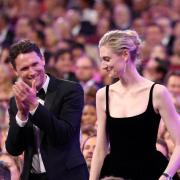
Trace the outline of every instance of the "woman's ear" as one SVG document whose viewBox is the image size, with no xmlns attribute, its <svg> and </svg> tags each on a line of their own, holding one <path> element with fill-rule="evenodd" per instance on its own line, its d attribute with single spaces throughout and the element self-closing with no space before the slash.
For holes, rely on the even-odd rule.
<svg viewBox="0 0 180 180">
<path fill-rule="evenodd" d="M 130 53 L 128 49 L 123 49 L 122 54 L 123 59 L 127 62 L 130 57 Z"/>
</svg>

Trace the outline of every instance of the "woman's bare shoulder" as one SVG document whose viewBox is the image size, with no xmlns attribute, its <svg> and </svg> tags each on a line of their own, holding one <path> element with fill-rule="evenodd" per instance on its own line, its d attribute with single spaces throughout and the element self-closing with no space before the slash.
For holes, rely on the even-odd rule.
<svg viewBox="0 0 180 180">
<path fill-rule="evenodd" d="M 169 95 L 169 92 L 167 88 L 165 88 L 167 87 L 161 84 L 156 84 L 154 90 L 154 95 L 157 97 L 163 97 L 167 95 L 168 93 Z"/>
<path fill-rule="evenodd" d="M 97 98 L 101 100 L 104 100 L 106 92 L 106 86 L 101 88 L 97 91 L 96 95 L 96 99 Z"/>
</svg>

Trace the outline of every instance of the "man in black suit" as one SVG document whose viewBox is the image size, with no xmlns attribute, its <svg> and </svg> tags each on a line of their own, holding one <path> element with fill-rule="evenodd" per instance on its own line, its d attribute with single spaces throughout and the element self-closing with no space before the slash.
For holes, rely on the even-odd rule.
<svg viewBox="0 0 180 180">
<path fill-rule="evenodd" d="M 24 151 L 24 165 L 22 175 L 22 180 L 88 180 L 88 170 L 80 150 L 79 136 L 80 128 L 80 121 L 83 105 L 83 91 L 81 87 L 78 83 L 56 79 L 46 74 L 44 69 L 45 61 L 38 47 L 33 43 L 27 40 L 23 40 L 13 45 L 10 50 L 10 56 L 11 62 L 17 73 L 19 80 L 13 87 L 13 91 L 15 97 L 11 99 L 9 111 L 10 117 L 10 126 L 8 136 L 6 142 L 6 148 L 9 153 L 15 156 L 21 155 Z"/>
</svg>

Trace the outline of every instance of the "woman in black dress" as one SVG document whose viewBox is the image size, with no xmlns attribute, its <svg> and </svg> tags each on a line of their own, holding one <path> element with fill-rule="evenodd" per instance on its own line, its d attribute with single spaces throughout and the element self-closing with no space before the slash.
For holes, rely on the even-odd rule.
<svg viewBox="0 0 180 180">
<path fill-rule="evenodd" d="M 99 43 L 100 56 L 102 65 L 102 68 L 106 70 L 112 78 L 119 78 L 119 81 L 109 86 L 104 87 L 97 92 L 96 101 L 98 125 L 98 132 L 96 144 L 91 166 L 90 180 L 98 180 L 105 177 L 112 176 L 135 180 L 167 180 L 173 178 L 175 180 L 179 179 L 176 174 L 177 169 L 180 167 L 180 120 L 173 104 L 169 93 L 164 85 L 160 85 L 146 79 L 139 74 L 136 69 L 136 61 L 141 42 L 138 35 L 135 31 L 129 30 L 124 31 L 117 30 L 106 33 L 102 38 Z M 162 117 L 175 143 L 175 148 L 173 153 L 169 162 L 160 152 L 156 150 L 156 141 L 159 122 Z"/>
</svg>

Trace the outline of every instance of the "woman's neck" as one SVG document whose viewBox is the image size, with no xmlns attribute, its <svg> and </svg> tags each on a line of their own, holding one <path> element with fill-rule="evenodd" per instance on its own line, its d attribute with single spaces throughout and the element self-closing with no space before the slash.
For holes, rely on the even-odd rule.
<svg viewBox="0 0 180 180">
<path fill-rule="evenodd" d="M 140 75 L 137 70 L 134 64 L 129 64 L 126 68 L 124 73 L 123 74 L 119 79 L 121 81 L 119 81 L 121 85 L 122 86 L 126 88 L 128 88 L 138 84 L 142 82 L 143 81 L 143 77 L 141 76 Z"/>
</svg>

